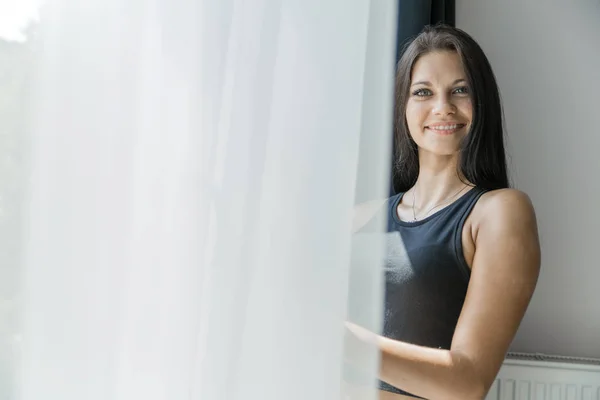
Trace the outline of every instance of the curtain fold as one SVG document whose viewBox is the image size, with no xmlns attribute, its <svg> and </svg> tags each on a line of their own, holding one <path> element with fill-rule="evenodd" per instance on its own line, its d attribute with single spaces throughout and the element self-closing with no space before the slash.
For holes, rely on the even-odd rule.
<svg viewBox="0 0 600 400">
<path fill-rule="evenodd" d="M 363 324 L 377 332 L 382 299 L 378 267 L 366 271 L 368 279 L 349 290 L 351 241 L 350 228 L 355 195 L 367 199 L 386 197 L 389 159 L 381 156 L 366 164 L 358 164 L 359 149 L 368 132 L 370 154 L 390 154 L 391 106 L 397 6 L 392 1 L 244 0 L 197 1 L 189 0 L 62 0 L 49 4 L 42 16 L 39 36 L 43 44 L 36 53 L 30 158 L 31 177 L 26 204 L 20 346 L 18 400 L 329 399 L 339 398 L 342 370 L 344 321 L 347 315 L 370 315 Z M 381 265 L 381 246 L 373 245 L 360 256 L 374 265 Z M 375 383 L 377 360 L 374 352 L 363 359 Z M 356 182 L 371 178 L 377 184 L 364 187 Z"/>
</svg>

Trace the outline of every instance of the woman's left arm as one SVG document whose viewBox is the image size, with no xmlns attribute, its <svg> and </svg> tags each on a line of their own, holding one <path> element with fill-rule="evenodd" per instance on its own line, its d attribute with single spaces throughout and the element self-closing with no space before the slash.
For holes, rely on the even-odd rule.
<svg viewBox="0 0 600 400">
<path fill-rule="evenodd" d="M 432 349 L 379 337 L 378 341 L 381 352 L 381 379 L 408 392 L 433 400 L 440 399 L 483 400 L 498 373 L 527 308 L 536 286 L 541 260 L 536 218 L 530 199 L 524 193 L 510 189 L 490 193 L 482 206 L 481 218 L 474 233 L 475 251 L 471 271 L 471 276 L 465 302 L 453 338 L 450 350 Z"/>
</svg>

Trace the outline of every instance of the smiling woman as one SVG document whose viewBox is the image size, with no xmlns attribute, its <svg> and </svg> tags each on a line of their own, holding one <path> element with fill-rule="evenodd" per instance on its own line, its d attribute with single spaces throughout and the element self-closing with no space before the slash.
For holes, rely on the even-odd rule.
<svg viewBox="0 0 600 400">
<path fill-rule="evenodd" d="M 509 188 L 503 141 L 502 108 L 494 75 L 485 55 L 475 41 L 463 31 L 443 25 L 426 28 L 407 48 L 399 63 L 396 81 L 395 131 L 396 137 L 395 184 L 399 193 L 379 206 L 358 207 L 357 216 L 363 222 L 355 229 L 357 241 L 377 234 L 376 226 L 387 226 L 385 265 L 385 301 L 383 335 L 376 335 L 352 323 L 348 324 L 348 341 L 360 348 L 359 342 L 377 346 L 381 352 L 380 379 L 380 399 L 399 399 L 407 396 L 431 399 L 483 399 L 498 372 L 535 289 L 540 268 L 540 252 L 535 214 L 529 199 L 524 193 Z"/>
</svg>

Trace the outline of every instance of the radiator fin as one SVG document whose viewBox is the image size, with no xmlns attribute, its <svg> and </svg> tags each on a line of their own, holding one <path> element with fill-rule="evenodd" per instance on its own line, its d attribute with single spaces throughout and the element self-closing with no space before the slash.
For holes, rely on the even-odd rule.
<svg viewBox="0 0 600 400">
<path fill-rule="evenodd" d="M 507 357 L 498 376 L 488 394 L 485 400 L 600 400 L 600 360 L 568 357 L 529 355 L 521 353 L 516 356 Z"/>
</svg>

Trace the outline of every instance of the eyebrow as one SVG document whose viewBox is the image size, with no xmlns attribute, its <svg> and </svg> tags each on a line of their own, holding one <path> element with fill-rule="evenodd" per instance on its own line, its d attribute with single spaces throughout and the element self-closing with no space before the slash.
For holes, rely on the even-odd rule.
<svg viewBox="0 0 600 400">
<path fill-rule="evenodd" d="M 414 83 L 410 86 L 423 85 L 432 86 L 431 82 L 427 81 L 419 81 Z M 466 82 L 466 80 L 462 78 L 460 79 L 458 79 L 453 82 L 452 85 L 455 85 L 462 82 Z"/>
</svg>

